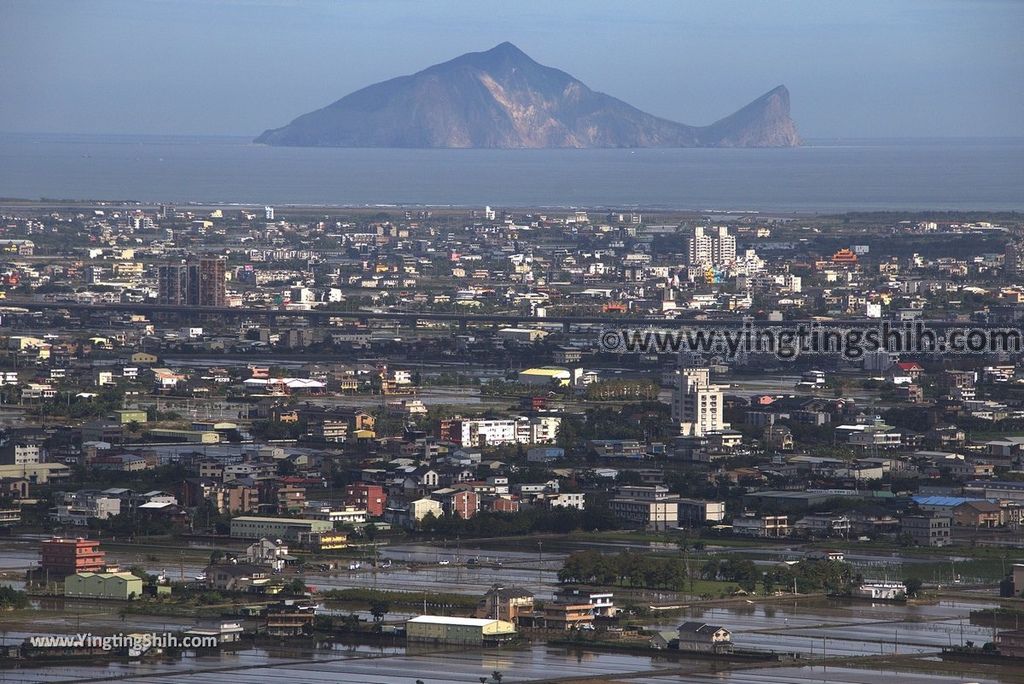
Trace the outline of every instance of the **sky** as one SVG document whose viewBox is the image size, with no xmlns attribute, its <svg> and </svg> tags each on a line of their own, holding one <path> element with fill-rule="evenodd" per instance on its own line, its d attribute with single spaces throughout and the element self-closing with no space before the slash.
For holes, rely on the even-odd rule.
<svg viewBox="0 0 1024 684">
<path fill-rule="evenodd" d="M 635 0 L 431 0 L 0 0 L 0 132 L 255 135 L 327 104 L 356 89 L 508 40 L 542 64 L 560 68 L 589 85 L 653 114 L 691 125 L 703 125 L 729 114 L 780 83 L 790 89 L 793 119 L 804 138 L 885 137 L 1024 137 L 1024 0 Z"/>
</svg>

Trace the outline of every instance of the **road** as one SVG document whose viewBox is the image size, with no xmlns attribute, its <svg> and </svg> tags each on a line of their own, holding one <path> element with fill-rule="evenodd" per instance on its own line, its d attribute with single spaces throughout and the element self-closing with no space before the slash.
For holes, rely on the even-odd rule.
<svg viewBox="0 0 1024 684">
<path fill-rule="evenodd" d="M 291 310 L 245 307 L 201 307 L 147 303 L 125 303 L 91 304 L 45 301 L 27 298 L 10 298 L 0 303 L 3 309 L 35 311 L 66 310 L 81 314 L 100 313 L 128 313 L 167 314 L 224 318 L 250 317 L 257 318 L 297 317 L 316 320 L 343 319 L 362 321 L 379 320 L 406 322 L 416 326 L 417 321 L 452 322 L 462 325 L 472 323 L 511 325 L 526 323 L 560 324 L 570 328 L 574 326 L 595 326 L 599 329 L 609 328 L 704 329 L 742 329 L 746 322 L 741 316 L 718 319 L 675 319 L 628 316 L 619 317 L 601 316 L 548 316 L 540 318 L 527 314 L 511 313 L 478 314 L 459 312 L 416 312 L 385 310 L 336 311 L 323 309 Z M 852 318 L 828 320 L 828 326 L 838 328 L 875 328 L 884 323 L 878 319 L 862 319 Z M 806 319 L 794 319 L 783 322 L 757 321 L 758 325 L 769 326 L 824 325 L 825 321 Z M 927 321 L 928 326 L 935 329 L 965 326 L 962 321 Z M 971 323 L 975 328 L 987 325 Z"/>
</svg>

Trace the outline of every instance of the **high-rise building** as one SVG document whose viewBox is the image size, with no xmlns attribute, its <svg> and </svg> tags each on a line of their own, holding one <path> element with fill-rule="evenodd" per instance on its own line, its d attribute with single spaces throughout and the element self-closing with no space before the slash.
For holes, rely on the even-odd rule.
<svg viewBox="0 0 1024 684">
<path fill-rule="evenodd" d="M 687 240 L 687 251 L 688 265 L 693 266 L 697 266 L 708 265 L 712 263 L 712 243 L 711 236 L 707 235 L 703 227 L 698 226 L 693 229 L 693 234 Z"/>
<path fill-rule="evenodd" d="M 1016 275 L 1024 272 L 1024 244 L 1011 241 L 1006 244 L 1004 252 L 1004 260 L 1005 267 L 1008 273 Z"/>
<path fill-rule="evenodd" d="M 719 432 L 730 427 L 723 419 L 723 405 L 722 386 L 710 384 L 708 368 L 683 368 L 678 371 L 677 383 L 673 393 L 672 410 L 673 421 L 679 425 L 680 434 L 687 436 L 704 436 L 713 432 Z"/>
<path fill-rule="evenodd" d="M 158 273 L 158 303 L 165 305 L 187 305 L 188 273 L 186 266 L 182 264 L 167 264 L 159 266 Z"/>
<path fill-rule="evenodd" d="M 689 266 L 712 266 L 719 267 L 729 265 L 736 261 L 736 237 L 729 234 L 727 226 L 720 226 L 713 228 L 710 233 L 705 227 L 698 226 L 693 229 L 692 235 L 686 239 L 686 252 Z"/>
<path fill-rule="evenodd" d="M 717 228 L 718 234 L 712 239 L 712 258 L 716 266 L 734 263 L 736 259 L 736 240 L 735 236 L 730 235 L 727 227 L 723 226 Z"/>
<path fill-rule="evenodd" d="M 158 270 L 158 304 L 185 306 L 220 307 L 225 306 L 225 284 L 226 268 L 224 260 L 213 257 L 209 257 L 185 264 L 173 264 L 161 265 Z"/>
<path fill-rule="evenodd" d="M 272 221 L 275 219 L 275 210 L 273 206 L 265 206 L 264 208 L 265 216 L 265 220 Z"/>
<path fill-rule="evenodd" d="M 189 264 L 189 305 L 209 307 L 225 307 L 225 261 L 218 258 L 201 258 L 197 262 Z"/>
</svg>

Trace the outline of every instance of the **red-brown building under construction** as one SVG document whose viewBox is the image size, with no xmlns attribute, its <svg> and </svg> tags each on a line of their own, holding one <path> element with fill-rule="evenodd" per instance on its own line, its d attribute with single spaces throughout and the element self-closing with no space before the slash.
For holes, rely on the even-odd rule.
<svg viewBox="0 0 1024 684">
<path fill-rule="evenodd" d="M 81 539 L 55 538 L 42 542 L 41 553 L 40 570 L 51 577 L 66 576 L 82 572 L 97 572 L 103 570 L 105 566 L 105 553 L 99 549 L 99 542 Z"/>
</svg>

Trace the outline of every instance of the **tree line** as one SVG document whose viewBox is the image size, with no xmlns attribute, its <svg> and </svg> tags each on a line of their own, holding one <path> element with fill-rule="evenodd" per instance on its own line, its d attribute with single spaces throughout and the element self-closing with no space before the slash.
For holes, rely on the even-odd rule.
<svg viewBox="0 0 1024 684">
<path fill-rule="evenodd" d="M 559 582 L 587 584 L 599 586 L 623 586 L 684 591 L 690 579 L 711 580 L 733 582 L 747 592 L 755 592 L 760 584 L 766 595 L 777 589 L 795 589 L 801 593 L 820 591 L 848 595 L 854 583 L 862 579 L 853 575 L 850 565 L 839 561 L 805 559 L 792 565 L 757 566 L 751 559 L 735 556 L 712 557 L 697 565 L 698 561 L 684 557 L 638 553 L 627 551 L 616 554 L 603 554 L 597 551 L 588 550 L 571 553 L 558 572 Z"/>
<path fill-rule="evenodd" d="M 588 550 L 571 553 L 559 571 L 558 578 L 561 583 L 574 583 L 607 586 L 623 585 L 633 587 L 684 590 L 689 574 L 686 561 L 681 558 L 644 554 L 627 551 L 616 554 L 603 554 L 597 551 Z"/>
<path fill-rule="evenodd" d="M 479 537 L 491 537 L 540 533 L 567 533 L 579 530 L 601 530 L 616 529 L 619 523 L 604 504 L 588 502 L 586 510 L 581 511 L 574 508 L 554 507 L 550 508 L 534 507 L 522 510 L 518 513 L 482 512 L 468 519 L 447 515 L 437 516 L 427 514 L 417 528 L 422 532 L 446 536 Z"/>
</svg>

